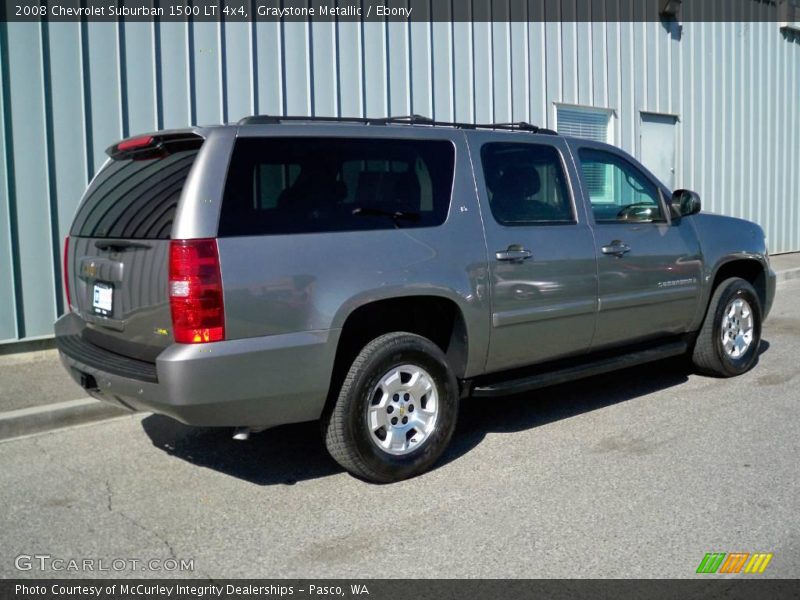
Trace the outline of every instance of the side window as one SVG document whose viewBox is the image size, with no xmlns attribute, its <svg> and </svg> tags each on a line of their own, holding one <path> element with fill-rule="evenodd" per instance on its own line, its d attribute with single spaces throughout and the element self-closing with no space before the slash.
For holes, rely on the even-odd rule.
<svg viewBox="0 0 800 600">
<path fill-rule="evenodd" d="M 656 187 L 642 172 L 627 161 L 614 154 L 597 150 L 581 149 L 579 155 L 584 181 L 587 188 L 596 222 L 643 222 L 662 221 L 664 217 L 658 191 Z"/>
<path fill-rule="evenodd" d="M 219 236 L 259 235 L 423 227 L 439 226 L 445 221 L 449 208 L 454 168 L 454 147 L 449 141 L 351 138 L 267 137 L 263 138 L 241 138 L 236 142 L 227 179 L 219 227 Z"/>
<path fill-rule="evenodd" d="M 558 223 L 573 223 L 574 219 L 567 184 L 558 151 L 553 146 L 524 143 L 486 143 L 480 151 L 489 202 L 492 213 L 497 222 L 507 226 Z"/>
</svg>

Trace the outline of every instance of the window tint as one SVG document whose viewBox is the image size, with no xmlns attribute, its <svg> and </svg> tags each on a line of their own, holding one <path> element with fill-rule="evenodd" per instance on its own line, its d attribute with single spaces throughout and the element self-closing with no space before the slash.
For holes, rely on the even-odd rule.
<svg viewBox="0 0 800 600">
<path fill-rule="evenodd" d="M 79 209 L 70 234 L 76 236 L 104 238 L 151 239 L 169 239 L 176 208 L 183 187 L 199 150 L 199 142 L 186 142 L 170 149 L 165 144 L 165 154 L 158 157 L 140 160 L 124 159 L 110 161 L 98 175 L 87 191 L 85 200 Z"/>
<path fill-rule="evenodd" d="M 502 225 L 520 225 L 542 223 L 561 223 L 574 221 L 567 186 L 558 152 L 551 146 L 522 143 L 488 143 L 481 148 L 481 155 L 489 202 L 494 218 Z"/>
<path fill-rule="evenodd" d="M 644 174 L 630 163 L 617 155 L 601 151 L 584 149 L 579 152 L 584 181 L 588 191 L 596 222 L 645 222 L 661 220 L 664 218 L 657 188 Z"/>
<path fill-rule="evenodd" d="M 219 236 L 298 233 L 438 226 L 445 221 L 449 206 L 453 178 L 454 150 L 450 141 L 326 138 L 296 138 L 242 138 L 236 142 L 227 181 L 219 228 Z"/>
</svg>

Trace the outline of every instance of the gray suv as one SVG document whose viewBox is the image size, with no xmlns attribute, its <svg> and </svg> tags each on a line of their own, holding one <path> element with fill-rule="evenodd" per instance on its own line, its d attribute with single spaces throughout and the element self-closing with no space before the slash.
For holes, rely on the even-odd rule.
<svg viewBox="0 0 800 600">
<path fill-rule="evenodd" d="M 163 131 L 128 139 L 108 148 L 109 159 L 87 188 L 65 246 L 64 279 L 69 310 L 55 325 L 58 348 L 65 368 L 92 396 L 130 409 L 157 412 L 191 425 L 237 427 L 238 435 L 287 423 L 320 420 L 325 443 L 333 458 L 354 475 L 375 482 L 397 481 L 424 472 L 441 456 L 454 431 L 460 398 L 501 396 L 672 356 L 687 354 L 701 373 L 727 378 L 748 371 L 757 361 L 761 327 L 774 299 L 775 284 L 761 227 L 745 220 L 701 213 L 698 195 L 687 190 L 670 191 L 632 157 L 612 146 L 560 135 L 523 123 L 504 125 L 437 123 L 420 117 L 334 120 L 252 116 L 234 125 Z"/>
</svg>

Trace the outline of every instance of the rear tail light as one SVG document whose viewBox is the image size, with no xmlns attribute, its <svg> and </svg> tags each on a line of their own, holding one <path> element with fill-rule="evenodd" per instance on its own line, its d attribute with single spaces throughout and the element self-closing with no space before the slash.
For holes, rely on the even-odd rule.
<svg viewBox="0 0 800 600">
<path fill-rule="evenodd" d="M 69 236 L 66 236 L 64 241 L 63 264 L 63 283 L 66 300 L 66 311 L 67 313 L 71 312 L 71 302 L 69 282 L 69 261 L 68 257 L 69 251 Z"/>
<path fill-rule="evenodd" d="M 217 244 L 216 239 L 198 239 L 196 240 L 171 240 L 170 245 L 169 272 L 169 292 L 174 340 L 180 343 L 204 343 L 224 340 L 224 311 L 222 285 Z"/>
</svg>

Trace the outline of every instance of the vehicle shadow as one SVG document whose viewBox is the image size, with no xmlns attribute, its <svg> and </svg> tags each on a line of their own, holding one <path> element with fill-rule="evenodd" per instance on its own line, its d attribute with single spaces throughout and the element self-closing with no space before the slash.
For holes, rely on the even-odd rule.
<svg viewBox="0 0 800 600">
<path fill-rule="evenodd" d="M 479 444 L 488 433 L 511 433 L 527 430 L 638 398 L 685 383 L 691 371 L 685 359 L 669 359 L 647 365 L 639 366 L 510 396 L 494 398 L 471 398 L 462 402 L 458 425 L 450 447 L 441 461 L 441 466 L 458 458 Z"/>
<path fill-rule="evenodd" d="M 246 441 L 232 440 L 233 428 L 203 428 L 186 426 L 170 418 L 158 415 L 151 415 L 142 420 L 142 427 L 154 446 L 169 454 L 198 466 L 204 467 L 260 485 L 292 485 L 301 480 L 307 480 L 331 475 L 344 471 L 327 453 L 320 432 L 319 424 L 315 422 L 281 426 L 253 435 Z"/>
<path fill-rule="evenodd" d="M 681 357 L 644 365 L 512 396 L 484 399 L 468 399 L 462 402 L 458 425 L 450 445 L 437 467 L 450 463 L 478 446 L 487 434 L 523 431 L 634 399 L 685 383 L 692 371 L 687 359 Z M 175 457 L 258 485 L 289 485 L 342 472 L 342 468 L 329 457 L 322 441 L 317 422 L 277 427 L 252 436 L 245 442 L 232 440 L 232 428 L 204 428 L 190 427 L 163 416 L 151 415 L 141 421 L 144 431 L 154 446 Z M 763 354 L 770 345 L 763 339 L 758 354 Z"/>
</svg>

